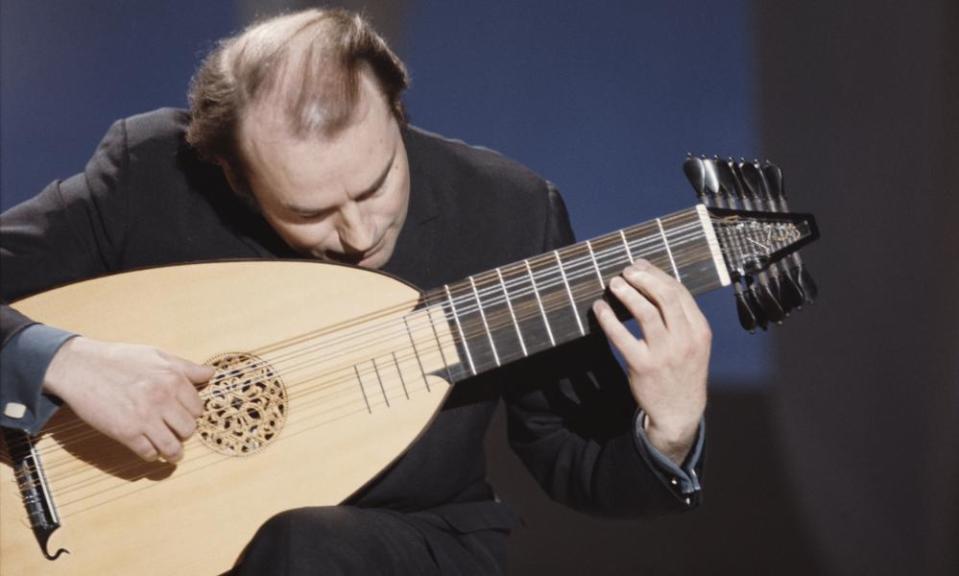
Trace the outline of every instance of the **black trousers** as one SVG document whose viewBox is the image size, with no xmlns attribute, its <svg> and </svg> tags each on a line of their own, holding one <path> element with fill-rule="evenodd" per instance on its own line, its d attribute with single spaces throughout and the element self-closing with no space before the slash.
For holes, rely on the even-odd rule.
<svg viewBox="0 0 959 576">
<path fill-rule="evenodd" d="M 426 512 L 406 514 L 388 510 L 338 506 L 304 508 L 288 511 L 275 516 L 261 527 L 245 550 L 241 559 L 230 573 L 234 576 L 261 576 L 274 575 L 295 576 L 318 575 L 492 575 L 503 574 L 507 530 L 482 530 L 466 533 L 455 530 L 440 517 Z"/>
</svg>

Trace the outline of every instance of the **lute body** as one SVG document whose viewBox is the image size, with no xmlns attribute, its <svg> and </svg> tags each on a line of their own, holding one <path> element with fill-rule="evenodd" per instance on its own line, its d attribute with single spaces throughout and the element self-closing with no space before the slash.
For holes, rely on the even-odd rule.
<svg viewBox="0 0 959 576">
<path fill-rule="evenodd" d="M 70 552 L 53 561 L 45 558 L 29 525 L 13 470 L 6 462 L 0 468 L 0 574 L 216 574 L 228 570 L 258 527 L 275 513 L 295 507 L 337 504 L 371 479 L 407 448 L 432 418 L 450 388 L 447 381 L 429 373 L 442 367 L 436 353 L 398 357 L 398 364 L 379 367 L 382 384 L 366 369 L 361 390 L 352 367 L 370 360 L 372 349 L 336 344 L 338 336 L 330 334 L 304 346 L 329 347 L 331 357 L 298 362 L 287 347 L 257 355 L 271 367 L 286 392 L 285 422 L 274 426 L 273 442 L 232 455 L 219 454 L 196 434 L 186 443 L 184 459 L 176 466 L 144 463 L 121 445 L 84 427 L 68 410 L 59 411 L 35 443 L 60 522 L 47 547 L 52 554 L 62 547 Z M 101 340 L 149 344 L 199 363 L 230 352 L 263 350 L 293 335 L 316 333 L 389 307 L 394 317 L 408 315 L 420 296 L 418 291 L 388 276 L 355 268 L 306 262 L 238 262 L 167 267 L 117 275 L 67 286 L 21 301 L 15 307 L 32 318 Z M 399 331 L 374 340 L 387 351 L 411 349 L 409 333 Z M 311 373 L 333 371 L 332 384 L 307 387 Z M 413 325 L 413 338 L 435 338 Z M 404 393 L 397 366 L 402 370 L 408 396 Z M 383 318 L 377 314 L 369 323 L 381 326 Z M 455 347 L 444 351 L 455 358 Z"/>
</svg>

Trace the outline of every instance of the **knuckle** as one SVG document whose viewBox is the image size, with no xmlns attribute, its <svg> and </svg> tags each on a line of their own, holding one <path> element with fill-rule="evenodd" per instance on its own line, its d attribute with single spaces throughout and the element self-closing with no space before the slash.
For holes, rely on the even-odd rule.
<svg viewBox="0 0 959 576">
<path fill-rule="evenodd" d="M 662 298 L 670 303 L 678 303 L 680 296 L 680 290 L 681 286 L 671 275 L 668 282 L 664 283 L 662 290 Z"/>
<path fill-rule="evenodd" d="M 644 299 L 641 299 L 636 302 L 634 309 L 634 315 L 641 323 L 653 321 L 658 314 L 658 310 L 654 306 Z"/>
<path fill-rule="evenodd" d="M 710 344 L 712 342 L 713 334 L 711 329 L 707 324 L 702 326 L 699 333 L 699 338 L 702 343 L 706 345 Z"/>
<path fill-rule="evenodd" d="M 121 442 L 131 447 L 137 445 L 141 434 L 139 430 L 133 426 L 121 426 L 112 435 Z"/>
</svg>

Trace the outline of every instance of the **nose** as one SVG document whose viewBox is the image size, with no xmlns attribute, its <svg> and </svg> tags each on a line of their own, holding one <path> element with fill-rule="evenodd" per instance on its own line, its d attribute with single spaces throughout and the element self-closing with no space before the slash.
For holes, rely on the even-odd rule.
<svg viewBox="0 0 959 576">
<path fill-rule="evenodd" d="M 340 209 L 337 231 L 343 251 L 347 253 L 364 253 L 372 247 L 376 240 L 375 227 L 367 220 L 356 202 L 349 202 Z"/>
</svg>

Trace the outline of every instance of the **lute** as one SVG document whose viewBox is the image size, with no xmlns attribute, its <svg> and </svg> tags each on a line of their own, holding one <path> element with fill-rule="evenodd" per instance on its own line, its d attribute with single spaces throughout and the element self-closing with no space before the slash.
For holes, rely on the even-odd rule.
<svg viewBox="0 0 959 576">
<path fill-rule="evenodd" d="M 197 263 L 129 272 L 68 285 L 18 301 L 12 306 L 34 319 L 98 339 L 148 344 L 217 369 L 212 381 L 200 392 L 206 408 L 179 464 L 145 463 L 62 408 L 36 437 L 6 430 L 0 449 L 0 574 L 212 574 L 227 571 L 258 526 L 280 510 L 341 503 L 399 457 L 429 424 L 453 384 L 588 334 L 594 328 L 589 318 L 591 302 L 605 295 L 609 280 L 636 258 L 643 258 L 678 278 L 694 295 L 733 284 L 740 320 L 749 331 L 776 323 L 815 297 L 815 287 L 796 251 L 819 236 L 813 216 L 788 212 L 779 169 L 772 165 L 690 157 L 684 166 L 702 204 L 526 260 L 509 264 L 424 293 L 387 275 L 364 269 L 307 261 L 260 261 Z"/>
</svg>

